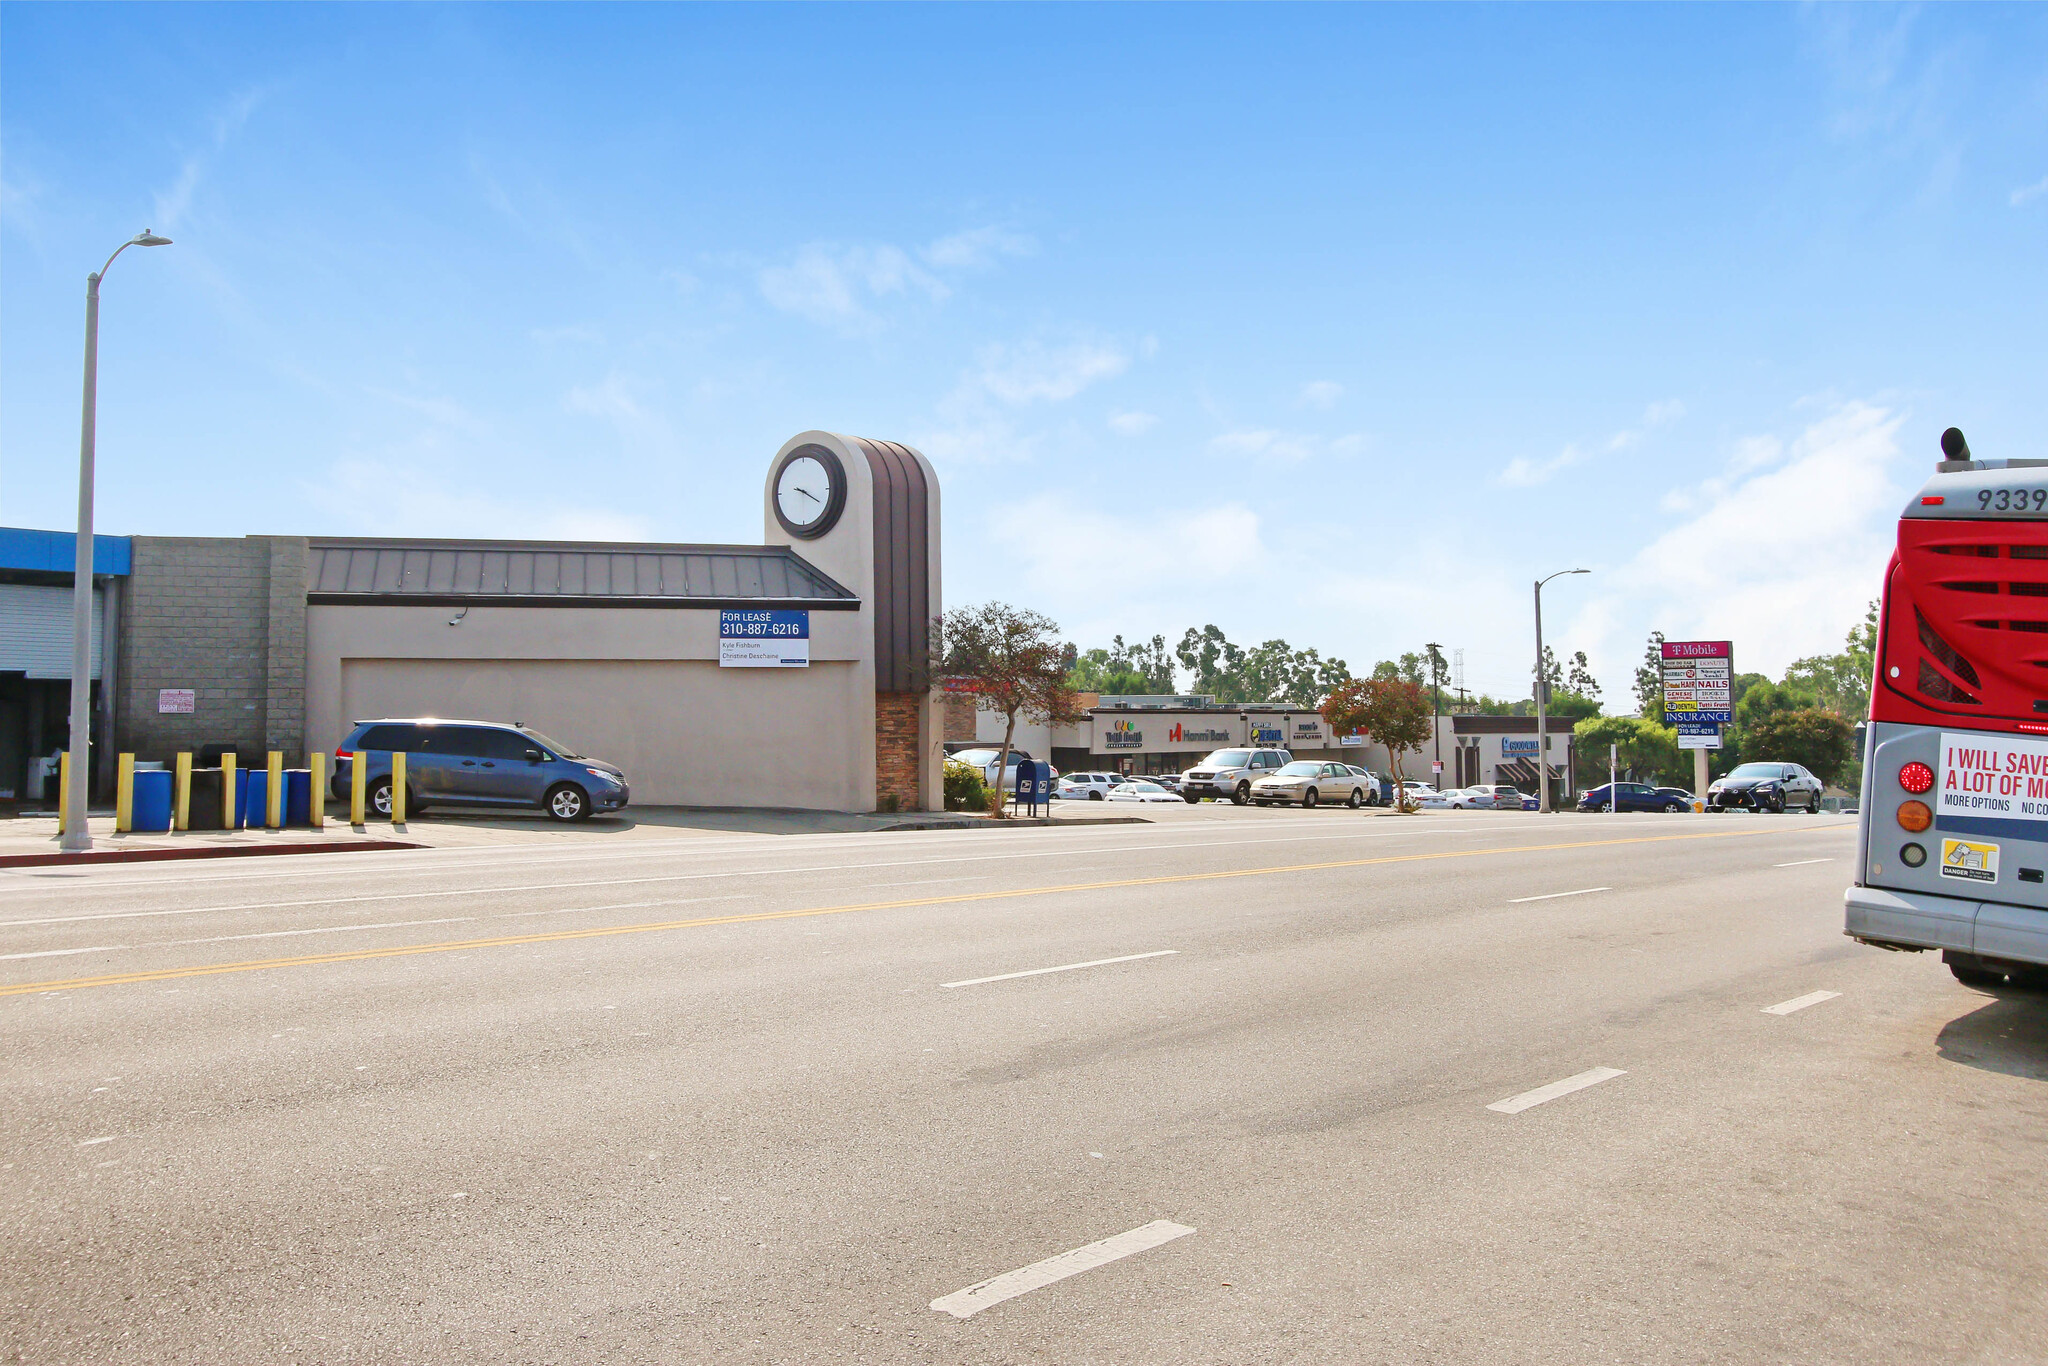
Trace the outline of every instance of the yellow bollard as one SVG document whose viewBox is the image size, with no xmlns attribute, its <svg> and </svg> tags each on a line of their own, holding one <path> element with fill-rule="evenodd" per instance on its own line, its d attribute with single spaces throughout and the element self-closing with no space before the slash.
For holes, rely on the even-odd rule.
<svg viewBox="0 0 2048 1366">
<path fill-rule="evenodd" d="M 223 829 L 231 831 L 238 827 L 237 792 L 236 776 L 238 756 L 231 752 L 222 755 L 220 762 L 223 788 L 222 808 L 223 816 Z"/>
<path fill-rule="evenodd" d="M 192 755 L 188 752 L 181 752 L 175 755 L 174 802 L 173 828 L 181 832 L 189 830 Z"/>
<path fill-rule="evenodd" d="M 70 763 L 70 753 L 67 749 L 60 752 L 60 758 L 58 778 L 59 796 L 59 835 L 69 833 L 69 823 L 70 817 L 68 801 L 70 785 L 68 779 Z"/>
<path fill-rule="evenodd" d="M 351 757 L 351 825 L 359 829 L 365 825 L 366 777 L 368 762 L 368 751 L 358 748 Z"/>
<path fill-rule="evenodd" d="M 132 810 L 134 759 L 133 753 L 120 753 L 117 758 L 116 831 L 120 833 L 132 832 Z"/>
<path fill-rule="evenodd" d="M 325 754 L 314 753 L 309 756 L 310 784 L 308 825 L 314 829 L 324 828 L 324 806 L 326 794 Z"/>
<path fill-rule="evenodd" d="M 280 829 L 284 822 L 284 783 L 283 754 L 279 751 L 269 751 L 268 756 L 267 771 L 265 824 L 268 829 Z"/>
<path fill-rule="evenodd" d="M 405 752 L 394 752 L 392 758 L 391 791 L 391 820 L 394 825 L 403 825 L 405 821 L 406 761 Z"/>
</svg>

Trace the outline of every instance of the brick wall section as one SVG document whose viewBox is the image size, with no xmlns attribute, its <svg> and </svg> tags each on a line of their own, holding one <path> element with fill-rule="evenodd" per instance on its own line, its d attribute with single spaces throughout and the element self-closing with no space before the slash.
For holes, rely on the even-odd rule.
<svg viewBox="0 0 2048 1366">
<path fill-rule="evenodd" d="M 303 538 L 179 538 L 138 536 L 132 539 L 133 564 L 122 614 L 118 746 L 142 759 L 162 760 L 212 744 L 231 744 L 252 757 L 277 747 L 296 765 L 303 742 L 306 543 Z M 158 691 L 186 687 L 197 692 L 194 714 L 158 714 Z"/>
<path fill-rule="evenodd" d="M 970 694 L 949 694 L 944 695 L 943 740 L 949 742 L 959 741 L 970 742 L 976 740 L 976 698 Z"/>
<path fill-rule="evenodd" d="M 269 537 L 264 724 L 265 750 L 283 750 L 285 766 L 295 767 L 303 763 L 305 715 L 307 540 L 295 537 Z"/>
<path fill-rule="evenodd" d="M 895 797 L 895 809 L 905 811 L 922 810 L 919 776 L 919 707 L 924 694 L 905 692 L 876 692 L 876 788 L 878 809 L 889 809 L 891 796 Z"/>
</svg>

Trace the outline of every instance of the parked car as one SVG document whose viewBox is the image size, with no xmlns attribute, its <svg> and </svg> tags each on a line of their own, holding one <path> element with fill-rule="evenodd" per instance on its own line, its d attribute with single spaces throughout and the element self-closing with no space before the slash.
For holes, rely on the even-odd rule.
<svg viewBox="0 0 2048 1366">
<path fill-rule="evenodd" d="M 1293 759 L 1289 751 L 1274 749 L 1230 748 L 1212 752 L 1201 763 L 1183 772 L 1181 794 L 1191 805 L 1206 797 L 1228 798 L 1240 806 L 1250 801 L 1252 782 L 1279 770 Z"/>
<path fill-rule="evenodd" d="M 981 769 L 985 785 L 992 789 L 997 787 L 997 764 L 1001 755 L 1002 745 L 960 750 L 948 756 L 951 760 L 970 764 Z M 1023 760 L 1037 761 L 1028 751 L 1014 745 L 1009 748 L 1007 761 L 1002 770 L 1001 789 L 1011 792 L 1015 787 L 1017 764 Z M 1057 791 L 1059 772 L 1053 768 L 1050 776 L 1055 780 L 1053 790 Z"/>
<path fill-rule="evenodd" d="M 1369 806 L 1379 806 L 1385 801 L 1386 781 L 1369 770 L 1355 765 L 1347 765 L 1348 772 L 1365 784 L 1365 804 Z"/>
<path fill-rule="evenodd" d="M 1679 800 L 1682 804 L 1684 810 L 1691 812 L 1695 799 L 1692 793 L 1683 788 L 1664 786 L 1655 789 L 1659 794 Z"/>
<path fill-rule="evenodd" d="M 1420 808 L 1428 810 L 1444 810 L 1453 809 L 1452 797 L 1459 794 L 1460 789 L 1449 792 L 1438 791 L 1432 788 L 1428 792 L 1418 795 L 1411 792 L 1410 797 Z"/>
<path fill-rule="evenodd" d="M 1393 786 L 1396 797 L 1400 791 L 1405 790 L 1410 800 L 1421 802 L 1426 798 L 1442 795 L 1434 785 L 1429 783 L 1404 780 L 1401 784 Z"/>
<path fill-rule="evenodd" d="M 1066 775 L 1060 778 L 1055 788 L 1062 799 L 1103 801 L 1112 788 L 1127 781 L 1126 775 L 1109 772 L 1080 772 Z"/>
<path fill-rule="evenodd" d="M 1173 793 L 1179 795 L 1183 785 L 1183 777 L 1177 773 L 1156 773 L 1142 775 L 1142 780 L 1155 783 Z"/>
<path fill-rule="evenodd" d="M 1112 802 L 1176 803 L 1182 799 L 1156 783 L 1148 781 L 1127 781 L 1113 788 L 1105 799 Z"/>
<path fill-rule="evenodd" d="M 1690 794 L 1655 788 L 1647 784 L 1630 782 L 1618 782 L 1589 789 L 1581 794 L 1576 807 L 1582 812 L 1682 812 L 1690 810 Z"/>
<path fill-rule="evenodd" d="M 331 792 L 344 801 L 351 793 L 355 763 L 365 763 L 366 805 L 387 819 L 392 809 L 392 752 L 406 753 L 406 802 L 408 813 L 440 805 L 539 808 L 560 822 L 585 819 L 594 812 L 615 812 L 629 805 L 630 789 L 623 772 L 615 765 L 580 754 L 528 727 L 491 722 L 412 718 L 356 722 L 337 751 Z"/>
<path fill-rule="evenodd" d="M 1254 781 L 1251 786 L 1251 800 L 1258 805 L 1298 803 L 1304 807 L 1313 807 L 1322 802 L 1343 802 L 1354 808 L 1364 805 L 1366 781 L 1352 774 L 1348 766 L 1336 762 L 1292 761 L 1269 776 Z"/>
<path fill-rule="evenodd" d="M 1495 788 L 1489 785 L 1449 790 L 1441 794 L 1448 809 L 1494 809 L 1500 804 Z M 1513 798 L 1515 808 L 1519 808 L 1519 792 Z"/>
<path fill-rule="evenodd" d="M 1819 813 L 1823 784 L 1801 765 L 1779 762 L 1755 762 L 1741 764 L 1726 776 L 1710 784 L 1706 794 L 1708 809 L 1720 811 L 1739 809 L 1780 812 L 1790 808 L 1812 813 Z"/>
</svg>

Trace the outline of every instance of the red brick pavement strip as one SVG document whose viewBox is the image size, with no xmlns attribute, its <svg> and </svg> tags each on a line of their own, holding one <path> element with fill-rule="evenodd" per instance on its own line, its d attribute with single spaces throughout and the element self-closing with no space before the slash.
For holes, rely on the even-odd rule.
<svg viewBox="0 0 2048 1366">
<path fill-rule="evenodd" d="M 136 862 L 412 849 L 432 847 L 416 842 L 362 839 L 339 842 L 195 846 L 190 848 L 163 847 L 105 850 L 71 853 L 0 855 L 0 868 Z"/>
</svg>

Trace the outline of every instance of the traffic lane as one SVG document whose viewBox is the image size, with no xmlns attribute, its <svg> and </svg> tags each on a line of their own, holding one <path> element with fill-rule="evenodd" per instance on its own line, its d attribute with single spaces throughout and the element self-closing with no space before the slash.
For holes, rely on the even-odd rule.
<svg viewBox="0 0 2048 1366">
<path fill-rule="evenodd" d="M 18 910 L 0 921 L 0 983 L 43 983 L 137 970 L 137 954 L 185 965 L 240 959 L 241 949 L 300 939 L 310 954 L 362 944 L 426 943 L 521 932 L 520 921 L 559 916 L 608 916 L 621 923 L 665 922 L 681 909 L 739 902 L 766 912 L 859 893 L 888 902 L 951 895 L 1004 895 L 1006 888 L 1068 886 L 1075 877 L 1111 881 L 1156 854 L 1171 854 L 1182 877 L 1345 861 L 1340 844 L 1352 845 L 1352 862 L 1382 859 L 1427 861 L 1485 850 L 1484 857 L 1551 846 L 1710 841 L 1761 835 L 1776 841 L 1830 827 L 1744 831 L 1695 828 L 1684 833 L 1636 824 L 1589 830 L 1491 828 L 1451 831 L 1458 839 L 1437 839 L 1432 832 L 1339 832 L 1326 837 L 1257 835 L 1193 844 L 1151 841 L 973 852 L 938 850 L 867 862 L 829 862 L 843 856 L 823 852 L 824 866 L 691 868 L 670 872 L 644 869 L 570 885 L 544 881 L 476 886 L 431 885 L 365 893 L 353 879 L 327 891 L 296 882 L 276 901 L 175 908 L 135 906 L 60 907 L 54 915 Z M 719 887 L 746 887 L 748 891 L 719 894 Z"/>
<path fill-rule="evenodd" d="M 942 1167 L 959 1163 L 961 1145 L 989 1128 L 989 1107 L 983 1099 L 951 1111 L 939 1122 L 922 1129 L 901 1110 L 917 1097 L 926 1068 L 944 1059 L 925 1060 L 922 1048 L 946 1049 L 944 1037 L 919 1045 L 910 1019 L 878 1021 L 854 1030 L 857 1040 L 840 1042 L 854 1060 L 865 1059 L 874 1039 L 905 1038 L 896 1066 L 850 1067 L 844 1056 L 836 1066 L 825 1065 L 835 1055 L 827 1023 L 813 1019 L 768 1049 L 757 1034 L 729 1055 L 704 1056 L 701 1048 L 678 1059 L 666 1054 L 658 1066 L 626 1067 L 633 1059 L 604 1052 L 603 1038 L 647 1037 L 627 1027 L 603 1035 L 600 1003 L 585 999 L 586 1016 L 575 1028 L 588 1037 L 534 1041 L 526 1027 L 504 1032 L 524 1037 L 532 1047 L 527 1054 L 503 1057 L 503 1035 L 479 1048 L 475 1039 L 460 1040 L 435 1063 L 433 1036 L 462 1029 L 461 1012 L 452 1012 L 428 1025 L 400 1054 L 413 1070 L 408 1078 L 401 1067 L 372 1067 L 367 1094 L 375 1124 L 362 1114 L 352 1123 L 327 1113 L 289 1133 L 265 1132 L 260 1139 L 261 1152 L 247 1154 L 244 1161 L 260 1168 L 282 1139 L 285 1151 L 308 1154 L 307 1163 L 321 1170 L 360 1172 L 367 1167 L 432 1173 L 424 1187 L 408 1187 L 400 1208 L 383 1207 L 375 1227 L 419 1217 L 436 1228 L 444 1216 L 436 1199 L 466 1200 L 492 1194 L 465 1188 L 481 1184 L 478 1173 L 520 1173 L 510 1191 L 499 1191 L 491 1198 L 533 1204 L 529 1189 L 535 1173 L 560 1167 L 563 1153 L 592 1152 L 587 1118 L 598 1113 L 609 1117 L 600 1127 L 610 1138 L 639 1132 L 666 1138 L 646 1150 L 660 1153 L 678 1137 L 672 1124 L 664 1124 L 656 1114 L 622 1112 L 622 1096 L 666 1096 L 671 1105 L 679 1103 L 674 1078 L 682 1073 L 720 1078 L 713 1095 L 680 1101 L 685 1111 L 708 1109 L 729 1116 L 788 1115 L 792 1110 L 830 1114 L 837 1129 L 866 1113 L 864 1123 L 899 1129 L 882 1147 L 894 1149 L 937 1131 L 953 1141 L 939 1145 Z M 1140 1132 L 1155 1134 L 1200 1129 L 1202 1115 L 1258 1113 L 1255 1102 L 1276 1074 L 1285 1076 L 1293 1058 L 1321 1056 L 1315 1042 L 1329 1033 L 1320 1023 L 1277 1045 L 1269 1063 L 1249 1068 L 1266 1079 L 1247 1095 L 1209 1096 L 1201 1093 L 1217 1079 L 1245 1073 L 1243 1056 L 1198 1058 L 1191 1067 L 1174 1067 L 1174 1059 L 1221 1046 L 1234 1036 L 1271 1031 L 1257 1020 L 1286 1021 L 1300 1014 L 1301 983 L 1285 980 L 1267 986 L 1278 994 L 1251 1006 L 1199 995 L 1191 1002 L 1183 985 L 1152 999 L 1129 994 L 1148 983 L 1142 978 L 1117 982 L 1118 992 L 1129 999 L 1130 1010 L 1103 1014 L 1084 992 L 1082 1018 L 1071 1019 L 1032 996 L 1011 996 L 1000 1020 L 979 1018 L 996 1012 L 981 1009 L 968 1013 L 967 1037 L 956 1045 L 984 1058 L 971 1089 L 979 1093 L 1031 1084 L 1034 1078 L 1060 1082 L 1053 1090 L 1003 1107 L 1006 1134 L 997 1136 L 994 1168 L 983 1179 L 964 1182 L 970 1188 L 997 1188 L 1011 1180 L 1002 1170 L 1020 1160 L 1016 1133 L 1024 1118 L 1058 1115 L 1076 1090 L 1075 1071 L 1111 1065 L 1136 1066 L 1136 1074 L 1078 1087 L 1108 1111 L 1094 1121 L 1098 1127 L 1129 1120 L 1129 1094 L 1147 1094 L 1147 1078 L 1169 1082 L 1163 1094 L 1187 1093 L 1188 1101 L 1165 1112 L 1139 1115 Z M 260 1220 L 268 1218 L 261 1192 L 304 1182 L 306 1172 L 298 1165 L 246 1189 L 244 1162 L 230 1162 L 202 1185 L 208 1201 L 234 1191 L 236 1204 Z M 1324 995 L 1325 1018 L 1340 1018 L 1362 999 L 1389 1003 L 1386 1013 L 1397 1018 L 1416 1014 L 1417 1007 L 1399 1002 L 1408 973 L 1396 970 L 1393 981 L 1370 981 Z M 535 1091 L 525 1073 L 580 1076 L 591 1067 L 634 1073 L 592 1093 L 563 1096 L 552 1082 Z M 476 1133 L 490 1131 L 508 1096 L 524 1132 L 510 1155 L 477 1154 L 472 1146 L 480 1143 L 487 1149 L 504 1137 L 477 1139 Z M 706 1131 L 683 1136 L 683 1147 L 697 1155 L 729 1153 L 734 1135 L 715 1123 Z M 795 1206 L 779 1217 L 798 1218 L 803 1208 L 829 1198 L 841 1184 L 829 1163 Z M 269 1044 L 290 1059 L 290 1070 L 304 1071 L 308 1047 L 317 1048 L 318 1039 L 306 1039 L 303 1028 Z M 854 1180 L 852 1189 L 915 1190 L 920 1170 L 890 1170 L 873 1175 L 866 1188 Z M 752 1019 L 802 1018 L 802 1000 L 815 993 L 801 992 L 757 1008 Z M 795 1093 L 734 1104 L 729 1094 L 734 1086 L 763 1087 L 772 1094 L 776 1075 L 787 1078 Z M 297 1093 L 271 1098 L 269 1108 L 295 1109 L 331 1099 L 301 1082 Z M 1336 1057 L 1348 1067 L 1362 1056 L 1370 1063 L 1369 1038 L 1345 1040 Z M 1056 1148 L 1075 1163 L 1073 1134 L 1062 1131 L 1025 1147 Z M 746 1151 L 790 1152 L 790 1135 L 783 1129 L 767 1141 L 740 1144 Z M 613 1228 L 610 1220 L 601 1220 L 608 1233 L 582 1251 L 595 1266 L 605 1261 Z M 372 1144 L 368 1152 L 337 1154 L 334 1150 L 338 1134 Z M 591 1215 L 583 1191 L 559 1193 L 579 1219 Z M 1492 1047 L 1507 1047 L 1530 1033 L 1524 1022 L 1515 1022 Z M 735 1176 L 751 1177 L 757 1187 L 772 1188 L 776 1182 L 729 1167 L 722 1172 L 729 1185 Z M 363 1192 L 329 1191 L 320 1204 L 349 1204 Z M 272 1088 L 245 1074 L 241 1089 L 261 1093 Z M 1413 954 L 1399 951 L 1373 961 L 1401 965 Z M 1017 1229 L 1019 1239 L 1054 1232 L 1032 1226 Z M 764 1057 L 780 1057 L 780 1070 L 761 1071 Z M 617 1143 L 598 1142 L 596 1150 L 617 1156 Z M 478 1053 L 493 1055 L 493 1063 L 477 1071 Z M 1475 963 L 1490 956 L 1493 945 L 1479 945 Z M 1161 1019 L 1147 1022 L 1130 1012 L 1150 1010 Z M 1057 1029 L 1069 1036 L 1054 1043 L 1042 1032 Z M 620 1027 L 635 1023 L 630 1013 L 613 1015 Z M 808 1265 L 782 1268 L 789 1273 L 815 1274 Z M 1472 1013 L 1462 1004 L 1454 1002 L 1453 1019 Z M 422 1246 L 415 1255 L 434 1262 L 433 1249 Z M 895 1102 L 877 1105 L 875 1097 L 899 1093 Z M 1098 1031 L 1097 1038 L 1073 1037 L 1085 1027 Z M 700 1020 L 706 1012 L 700 1007 L 680 1012 Z M 393 1157 L 390 1147 L 405 1149 L 393 1162 L 367 1160 Z M 240 1235 L 224 1230 L 220 1236 L 232 1246 Z M 394 1097 L 388 1088 L 396 1078 L 404 1092 Z M 1446 977 L 1466 975 L 1447 962 Z M 365 1020 L 364 1032 L 375 1032 L 377 1020 Z M 1407 1038 L 1396 1039 L 1403 1054 L 1411 1048 Z M 1243 980 L 1261 981 L 1265 976 L 1253 970 Z M 659 1159 L 641 1157 L 627 1164 L 657 1163 Z M 447 993 L 436 987 L 428 995 L 443 1000 Z M 819 1105 L 821 1088 L 835 1099 Z M 1350 1107 L 1354 1098 L 1339 1098 L 1338 1108 Z M 813 1069 L 823 1069 L 829 1076 L 803 1076 Z M 1495 931 L 1487 926 L 1480 938 L 1495 939 Z M 174 1202 L 163 1217 L 179 1218 Z M 735 1018 L 729 1024 L 744 1030 L 747 1021 Z M 220 1144 L 203 1142 L 196 1146 L 214 1151 Z M 727 1096 L 722 1112 L 715 1103 L 719 1095 Z M 914 1069 L 900 1066 L 905 1058 L 918 1064 Z M 385 1229 L 376 1237 L 404 1236 Z M 1441 1033 L 1439 1026 L 1422 1030 L 1425 1035 Z M 402 1007 L 387 1014 L 407 1018 Z M 1090 1134 L 1091 1142 L 1107 1142 L 1099 1134 Z M 141 1221 L 160 1217 L 152 1210 Z M 1538 976 L 1554 976 L 1547 966 Z M 1122 1212 L 1105 1208 L 1104 1217 Z M 345 1267 L 334 1272 L 347 1280 Z M 257 1055 L 266 1050 L 258 1039 Z M 587 1045 L 597 1052 L 577 1051 Z"/>
</svg>

